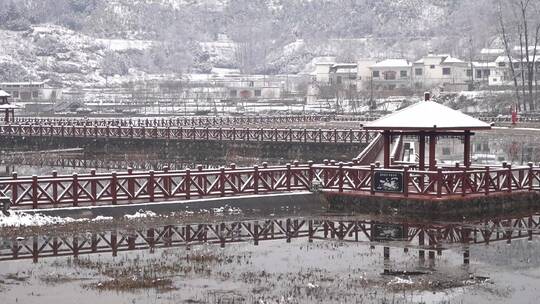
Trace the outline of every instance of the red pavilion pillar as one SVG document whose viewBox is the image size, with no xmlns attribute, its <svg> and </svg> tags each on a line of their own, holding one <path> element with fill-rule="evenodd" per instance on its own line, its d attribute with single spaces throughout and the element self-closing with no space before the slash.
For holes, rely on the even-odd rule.
<svg viewBox="0 0 540 304">
<path fill-rule="evenodd" d="M 470 145 L 471 135 L 469 130 L 467 130 L 465 131 L 464 140 L 464 166 L 467 168 L 469 168 L 471 164 L 470 160 L 470 156 L 471 152 L 470 149 Z"/>
<path fill-rule="evenodd" d="M 430 134 L 429 139 L 429 170 L 431 171 L 435 171 L 436 169 L 436 156 L 435 158 L 436 150 L 436 135 L 434 134 Z"/>
<path fill-rule="evenodd" d="M 425 136 L 422 131 L 419 136 L 419 170 L 421 170 L 421 171 L 425 170 L 425 142 L 426 144 L 425 137 Z"/>
</svg>

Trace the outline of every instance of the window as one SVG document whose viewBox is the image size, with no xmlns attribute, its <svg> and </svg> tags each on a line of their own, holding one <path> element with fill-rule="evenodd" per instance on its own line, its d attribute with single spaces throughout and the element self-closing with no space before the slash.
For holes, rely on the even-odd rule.
<svg viewBox="0 0 540 304">
<path fill-rule="evenodd" d="M 492 78 L 494 79 L 491 81 L 496 82 L 498 81 L 497 78 Z"/>
<path fill-rule="evenodd" d="M 499 62 L 498 65 L 500 67 L 505 67 L 506 65 L 506 63 L 504 62 Z"/>
<path fill-rule="evenodd" d="M 19 91 L 13 91 L 11 95 L 14 97 L 12 98 L 19 98 Z"/>
<path fill-rule="evenodd" d="M 442 74 L 445 75 L 451 75 L 451 68 L 443 68 L 442 70 Z"/>
<path fill-rule="evenodd" d="M 253 87 L 254 86 L 254 82 L 252 81 L 249 82 L 249 87 Z"/>
<path fill-rule="evenodd" d="M 482 78 L 482 70 L 476 70 L 476 78 Z"/>
<path fill-rule="evenodd" d="M 39 91 L 33 91 L 32 93 L 32 97 L 33 99 L 37 99 L 39 96 Z"/>
<path fill-rule="evenodd" d="M 483 76 L 487 78 L 488 77 L 490 76 L 490 71 L 489 69 L 485 69 L 484 71 L 483 69 Z"/>
<path fill-rule="evenodd" d="M 380 75 L 379 71 L 373 71 L 372 75 L 373 73 L 373 78 L 379 78 L 380 76 Z"/>
<path fill-rule="evenodd" d="M 471 77 L 472 75 L 472 70 L 471 69 L 467 69 L 466 71 L 466 75 L 467 77 Z"/>
<path fill-rule="evenodd" d="M 415 71 L 415 75 L 418 76 L 422 76 L 423 74 L 423 69 L 421 68 L 416 68 Z"/>
<path fill-rule="evenodd" d="M 236 97 L 237 95 L 237 91 L 235 90 L 230 90 L 229 96 L 232 97 Z"/>
<path fill-rule="evenodd" d="M 403 78 L 407 77 L 407 73 L 408 75 L 407 71 L 402 70 L 401 72 L 400 70 L 400 77 Z"/>
<path fill-rule="evenodd" d="M 256 97 L 260 97 L 261 95 L 261 90 L 255 90 L 254 93 L 255 98 Z"/>
<path fill-rule="evenodd" d="M 20 98 L 23 100 L 30 100 L 31 98 L 31 93 L 29 92 L 20 92 Z"/>
<path fill-rule="evenodd" d="M 336 83 L 338 84 L 342 84 L 342 76 L 337 76 Z"/>
<path fill-rule="evenodd" d="M 451 151 L 449 147 L 443 147 L 442 150 L 442 154 L 445 155 L 450 155 L 451 153 Z"/>
<path fill-rule="evenodd" d="M 435 69 L 435 65 L 430 65 L 430 69 Z"/>
<path fill-rule="evenodd" d="M 394 71 L 385 71 L 384 74 L 384 79 L 387 80 L 395 80 L 396 78 L 396 74 L 398 74 Z"/>
<path fill-rule="evenodd" d="M 355 75 L 349 75 L 349 79 L 352 80 L 356 80 L 357 78 L 357 76 Z"/>
</svg>

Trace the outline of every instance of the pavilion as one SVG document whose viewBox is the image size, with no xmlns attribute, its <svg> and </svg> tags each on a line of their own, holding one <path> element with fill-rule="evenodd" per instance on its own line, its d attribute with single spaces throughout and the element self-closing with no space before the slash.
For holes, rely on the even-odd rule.
<svg viewBox="0 0 540 304">
<path fill-rule="evenodd" d="M 487 130 L 491 129 L 491 125 L 458 111 L 452 109 L 436 102 L 430 101 L 430 93 L 425 93 L 425 101 L 417 103 L 372 122 L 365 126 L 364 129 L 382 131 L 383 139 L 383 160 L 384 168 L 390 168 L 390 147 L 393 136 L 405 136 L 418 138 L 419 148 L 419 159 L 418 170 L 425 171 L 426 139 L 429 141 L 429 171 L 437 170 L 436 157 L 435 158 L 437 137 L 450 137 L 461 138 L 464 144 L 463 159 L 464 166 L 468 168 L 471 164 L 470 160 L 471 148 L 470 140 L 474 130 Z"/>
<path fill-rule="evenodd" d="M 2 90 L 0 90 L 0 111 L 4 111 L 4 123 L 8 123 L 12 121 L 14 117 L 14 110 L 18 108 L 18 106 L 9 103 L 8 98 L 12 96 L 6 92 Z"/>
</svg>

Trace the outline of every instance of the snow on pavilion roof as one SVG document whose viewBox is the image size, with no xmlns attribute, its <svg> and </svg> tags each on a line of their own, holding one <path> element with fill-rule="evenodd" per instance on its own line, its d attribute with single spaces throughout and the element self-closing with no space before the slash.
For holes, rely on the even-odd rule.
<svg viewBox="0 0 540 304">
<path fill-rule="evenodd" d="M 423 101 L 412 105 L 404 109 L 395 112 L 382 118 L 367 124 L 364 128 L 370 130 L 403 130 L 422 131 L 445 130 L 474 130 L 491 129 L 490 125 L 475 118 L 458 111 L 452 109 L 441 104 L 431 101 Z"/>
<path fill-rule="evenodd" d="M 0 91 L 0 97 L 11 97 L 11 95 L 5 91 L 1 90 Z"/>
</svg>

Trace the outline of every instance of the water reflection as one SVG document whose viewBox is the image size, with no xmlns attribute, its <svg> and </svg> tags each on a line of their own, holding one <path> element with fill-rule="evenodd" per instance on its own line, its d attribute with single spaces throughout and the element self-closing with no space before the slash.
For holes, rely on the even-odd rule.
<svg viewBox="0 0 540 304">
<path fill-rule="evenodd" d="M 427 253 L 429 260 L 449 249 L 461 251 L 463 255 L 463 264 L 469 264 L 471 246 L 499 242 L 505 242 L 509 244 L 514 240 L 521 239 L 531 240 L 540 233 L 540 212 L 524 215 L 500 217 L 458 223 L 430 222 L 407 220 L 384 220 L 360 219 L 348 217 L 266 219 L 212 223 L 198 223 L 148 226 L 142 229 L 129 228 L 77 233 L 58 234 L 51 230 L 28 237 L 7 237 L 1 238 L 0 261 L 23 259 L 31 259 L 35 262 L 42 258 L 71 255 L 76 256 L 98 253 L 110 253 L 114 256 L 123 251 L 146 250 L 153 252 L 156 248 L 179 247 L 189 248 L 206 244 L 216 244 L 223 248 L 228 244 L 248 242 L 256 246 L 263 242 L 279 240 L 289 243 L 294 239 L 306 240 L 310 243 L 317 241 L 336 241 L 384 247 L 384 259 L 390 259 L 390 248 L 401 248 L 405 253 L 409 250 L 417 250 L 420 259 L 424 259 Z"/>
</svg>

